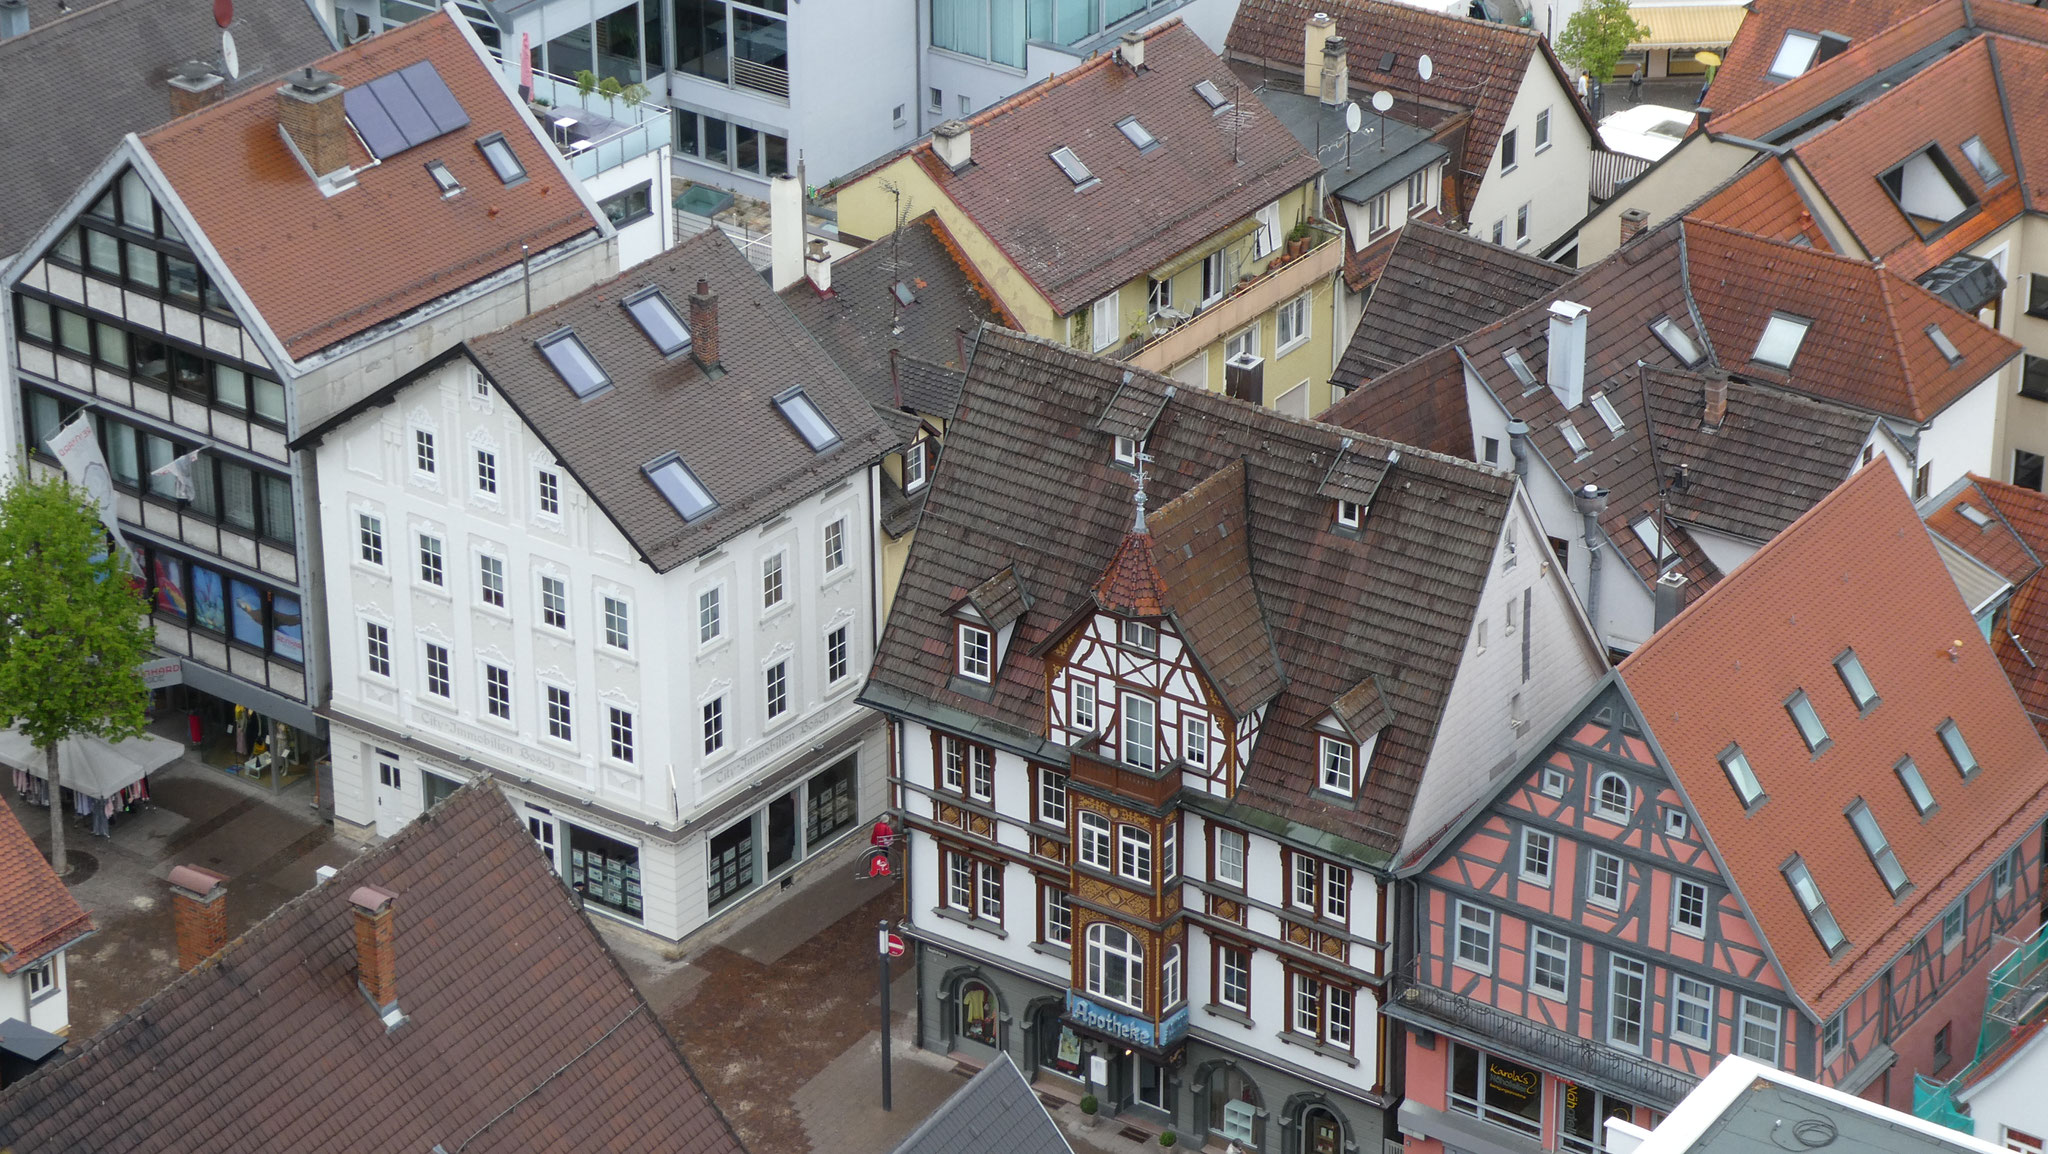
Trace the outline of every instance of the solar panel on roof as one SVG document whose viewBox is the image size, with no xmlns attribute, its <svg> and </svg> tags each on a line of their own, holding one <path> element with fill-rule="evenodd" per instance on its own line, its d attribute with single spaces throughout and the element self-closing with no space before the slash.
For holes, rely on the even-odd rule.
<svg viewBox="0 0 2048 1154">
<path fill-rule="evenodd" d="M 441 77 L 431 61 L 421 61 L 400 70 L 398 75 L 404 78 L 413 95 L 417 98 L 441 135 L 470 124 L 470 117 Z"/>
<path fill-rule="evenodd" d="M 347 90 L 344 95 L 346 113 L 372 154 L 382 160 L 469 124 L 469 118 L 431 62 L 422 61 Z"/>
<path fill-rule="evenodd" d="M 344 91 L 344 107 L 348 118 L 373 156 L 383 159 L 402 151 L 407 147 L 405 138 L 374 93 L 366 87 L 356 87 Z"/>
</svg>

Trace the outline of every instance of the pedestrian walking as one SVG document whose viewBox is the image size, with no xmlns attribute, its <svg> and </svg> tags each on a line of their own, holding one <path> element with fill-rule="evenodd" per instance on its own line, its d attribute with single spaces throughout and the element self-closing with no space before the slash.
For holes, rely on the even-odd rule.
<svg viewBox="0 0 2048 1154">
<path fill-rule="evenodd" d="M 1640 102 L 1641 92 L 1644 80 L 1644 70 L 1642 64 L 1638 62 L 1629 78 L 1629 103 L 1635 104 Z"/>
</svg>

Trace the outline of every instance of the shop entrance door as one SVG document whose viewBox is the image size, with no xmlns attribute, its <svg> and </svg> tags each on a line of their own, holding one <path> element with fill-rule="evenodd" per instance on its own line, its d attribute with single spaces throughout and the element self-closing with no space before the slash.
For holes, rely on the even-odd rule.
<svg viewBox="0 0 2048 1154">
<path fill-rule="evenodd" d="M 795 860 L 797 845 L 797 823 L 798 801 L 797 791 L 792 791 L 770 802 L 767 808 L 767 872 L 772 874 Z"/>
<path fill-rule="evenodd" d="M 1340 1154 L 1342 1141 L 1341 1127 L 1333 1116 L 1320 1108 L 1311 1108 L 1304 1115 L 1305 1154 Z"/>
</svg>

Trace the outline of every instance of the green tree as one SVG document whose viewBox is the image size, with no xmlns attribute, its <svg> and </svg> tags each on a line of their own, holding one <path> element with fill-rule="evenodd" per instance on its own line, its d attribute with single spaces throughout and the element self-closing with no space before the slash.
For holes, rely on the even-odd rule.
<svg viewBox="0 0 2048 1154">
<path fill-rule="evenodd" d="M 1587 73 L 1595 81 L 1603 84 L 1612 79 L 1617 64 L 1630 45 L 1648 39 L 1651 31 L 1631 14 L 1629 0 L 1589 0 L 1570 18 L 1556 45 L 1557 54 L 1569 64 Z"/>
<path fill-rule="evenodd" d="M 76 735 L 118 740 L 143 733 L 147 695 L 138 669 L 148 655 L 151 638 L 144 599 L 131 583 L 124 560 L 113 552 L 90 495 L 63 479 L 37 480 L 18 475 L 0 498 L 0 725 L 15 726 L 43 752 L 51 799 L 51 862 L 59 876 L 67 873 L 58 743 Z"/>
</svg>

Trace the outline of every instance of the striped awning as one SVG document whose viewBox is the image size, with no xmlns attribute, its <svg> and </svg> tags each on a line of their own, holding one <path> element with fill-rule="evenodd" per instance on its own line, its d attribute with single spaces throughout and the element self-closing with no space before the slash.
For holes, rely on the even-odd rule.
<svg viewBox="0 0 2048 1154">
<path fill-rule="evenodd" d="M 1745 5 L 1737 3 L 1714 4 L 1636 5 L 1631 8 L 1631 15 L 1649 30 L 1649 37 L 1630 45 L 1630 51 L 1657 49 L 1712 48 L 1724 47 L 1729 44 L 1746 13 Z"/>
</svg>

